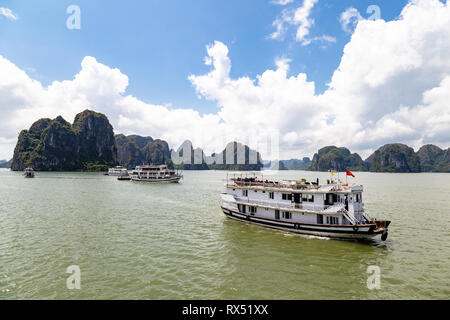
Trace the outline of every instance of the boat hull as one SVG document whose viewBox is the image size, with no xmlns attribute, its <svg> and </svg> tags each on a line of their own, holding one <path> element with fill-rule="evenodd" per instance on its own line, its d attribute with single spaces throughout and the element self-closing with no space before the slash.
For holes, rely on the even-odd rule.
<svg viewBox="0 0 450 320">
<path fill-rule="evenodd" d="M 270 228 L 301 234 L 340 239 L 357 240 L 371 239 L 382 234 L 384 230 L 375 230 L 376 224 L 362 225 L 355 228 L 352 226 L 338 226 L 318 225 L 295 222 L 290 222 L 282 220 L 269 219 L 248 214 L 244 214 L 222 206 L 222 210 L 225 215 L 231 219 L 254 224 Z"/>
<path fill-rule="evenodd" d="M 181 179 L 183 177 L 175 177 L 160 179 L 144 179 L 133 177 L 130 179 L 133 181 L 151 183 L 178 183 Z"/>
</svg>

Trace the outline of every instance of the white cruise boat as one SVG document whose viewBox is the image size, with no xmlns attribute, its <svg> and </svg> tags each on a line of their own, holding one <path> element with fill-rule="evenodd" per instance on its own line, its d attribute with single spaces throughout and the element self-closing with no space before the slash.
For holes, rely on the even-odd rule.
<svg viewBox="0 0 450 320">
<path fill-rule="evenodd" d="M 23 171 L 23 176 L 26 178 L 33 178 L 35 177 L 35 173 L 33 169 L 34 168 L 28 167 Z"/>
<path fill-rule="evenodd" d="M 144 165 L 142 166 L 138 166 L 131 172 L 130 176 L 132 181 L 137 181 L 157 183 L 176 183 L 180 181 L 183 177 L 177 170 L 168 169 L 167 165 Z"/>
<path fill-rule="evenodd" d="M 222 193 L 222 210 L 225 215 L 233 219 L 257 224 L 263 226 L 303 234 L 334 238 L 353 239 L 366 239 L 380 236 L 383 241 L 387 239 L 390 221 L 372 219 L 364 211 L 364 205 L 362 199 L 363 187 L 359 185 L 349 185 L 334 181 L 324 185 L 319 185 L 319 180 L 315 182 L 297 181 L 283 181 L 279 182 L 259 179 L 255 176 L 251 178 L 234 177 L 229 180 L 227 176 L 226 193 Z"/>
<path fill-rule="evenodd" d="M 108 170 L 108 175 L 111 176 L 124 176 L 124 175 L 128 174 L 128 169 L 121 166 L 116 166 L 118 167 L 110 168 Z"/>
</svg>

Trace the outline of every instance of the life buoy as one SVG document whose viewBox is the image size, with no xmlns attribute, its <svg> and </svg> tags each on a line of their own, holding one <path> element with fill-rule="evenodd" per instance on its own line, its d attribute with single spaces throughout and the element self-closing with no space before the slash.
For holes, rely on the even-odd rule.
<svg viewBox="0 0 450 320">
<path fill-rule="evenodd" d="M 356 225 L 355 226 L 354 224 L 353 229 L 356 233 L 359 229 L 360 228 Z"/>
</svg>

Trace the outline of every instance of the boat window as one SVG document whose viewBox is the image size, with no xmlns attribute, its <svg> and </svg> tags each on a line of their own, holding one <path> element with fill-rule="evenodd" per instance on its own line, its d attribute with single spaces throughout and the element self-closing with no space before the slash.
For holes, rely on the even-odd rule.
<svg viewBox="0 0 450 320">
<path fill-rule="evenodd" d="M 327 216 L 326 218 L 327 224 L 339 224 L 338 219 L 338 217 L 331 217 Z"/>
<path fill-rule="evenodd" d="M 242 193 L 243 191 L 243 196 L 248 196 L 248 190 L 243 190 Z"/>
<path fill-rule="evenodd" d="M 280 219 L 280 211 L 279 210 L 275 210 L 275 219 Z"/>
<path fill-rule="evenodd" d="M 317 223 L 319 224 L 323 224 L 323 215 L 319 214 L 317 216 Z"/>
<path fill-rule="evenodd" d="M 256 207 L 250 206 L 249 206 L 248 210 L 249 208 L 249 213 L 256 213 L 257 210 Z"/>
<path fill-rule="evenodd" d="M 282 200 L 292 200 L 292 194 L 288 194 L 284 193 L 282 195 Z"/>
<path fill-rule="evenodd" d="M 269 192 L 269 197 L 270 199 L 274 199 L 274 192 Z"/>
<path fill-rule="evenodd" d="M 292 219 L 292 213 L 290 212 L 283 212 L 283 218 L 286 219 Z"/>
</svg>

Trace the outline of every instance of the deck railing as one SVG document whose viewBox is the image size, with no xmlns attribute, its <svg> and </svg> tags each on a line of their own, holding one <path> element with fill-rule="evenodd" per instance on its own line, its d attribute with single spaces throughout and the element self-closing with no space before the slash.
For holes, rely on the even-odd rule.
<svg viewBox="0 0 450 320">
<path fill-rule="evenodd" d="M 235 196 L 235 199 L 240 202 L 244 202 L 250 204 L 248 205 L 255 204 L 264 205 L 268 206 L 284 208 L 289 209 L 301 209 L 315 211 L 323 211 L 332 206 L 330 205 L 321 205 L 313 204 L 305 203 L 307 204 L 297 203 L 285 203 L 277 201 L 267 201 L 263 200 L 251 199 L 247 197 L 241 197 Z"/>
<path fill-rule="evenodd" d="M 255 182 L 251 182 L 237 181 L 233 183 L 227 183 L 227 187 L 243 187 L 241 186 L 249 187 L 256 186 L 274 188 L 280 188 L 298 190 L 311 189 L 315 189 L 319 186 L 312 184 L 292 184 L 288 183 L 270 182 L 260 182 L 262 181 Z"/>
</svg>

